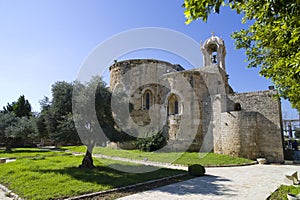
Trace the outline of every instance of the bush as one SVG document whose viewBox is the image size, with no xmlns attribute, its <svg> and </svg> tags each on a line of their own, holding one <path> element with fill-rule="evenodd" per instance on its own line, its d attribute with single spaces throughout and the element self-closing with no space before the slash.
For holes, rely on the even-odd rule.
<svg viewBox="0 0 300 200">
<path fill-rule="evenodd" d="M 150 151 L 155 151 L 160 149 L 167 144 L 168 137 L 164 130 L 163 129 L 156 134 L 155 134 L 150 137 L 142 138 L 137 139 L 135 142 L 136 147 L 140 150 L 143 151 L 152 152 Z"/>
<path fill-rule="evenodd" d="M 188 171 L 190 175 L 195 176 L 203 176 L 205 173 L 206 172 L 204 167 L 202 165 L 198 164 L 192 164 L 194 165 L 189 165 L 188 167 Z"/>
</svg>

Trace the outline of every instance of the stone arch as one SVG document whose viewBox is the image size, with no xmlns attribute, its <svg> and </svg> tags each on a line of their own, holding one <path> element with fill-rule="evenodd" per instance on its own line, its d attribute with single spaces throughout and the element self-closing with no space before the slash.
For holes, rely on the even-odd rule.
<svg viewBox="0 0 300 200">
<path fill-rule="evenodd" d="M 168 95 L 167 100 L 167 114 L 170 115 L 182 114 L 183 112 L 183 103 L 180 98 L 179 96 L 174 93 L 172 93 Z"/>
<path fill-rule="evenodd" d="M 218 37 L 213 34 L 213 35 L 204 42 L 204 44 L 203 45 L 201 41 L 201 50 L 203 54 L 203 56 L 204 66 L 217 65 L 225 71 L 225 62 L 226 50 L 224 40 Z"/>
<path fill-rule="evenodd" d="M 242 105 L 238 102 L 234 104 L 234 111 L 241 111 L 242 110 L 241 106 Z"/>
<path fill-rule="evenodd" d="M 142 109 L 145 110 L 149 110 L 150 108 L 154 103 L 154 94 L 155 94 L 152 88 L 145 88 L 144 90 L 143 88 L 142 95 Z"/>
</svg>

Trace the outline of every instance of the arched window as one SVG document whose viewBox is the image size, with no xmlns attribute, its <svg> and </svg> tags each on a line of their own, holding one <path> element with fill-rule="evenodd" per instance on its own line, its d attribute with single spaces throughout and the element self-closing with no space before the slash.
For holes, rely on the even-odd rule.
<svg viewBox="0 0 300 200">
<path fill-rule="evenodd" d="M 180 112 L 179 102 L 178 97 L 174 94 L 172 94 L 168 99 L 167 111 L 168 115 L 172 115 L 179 114 Z"/>
<path fill-rule="evenodd" d="M 218 63 L 217 56 L 217 52 L 213 52 L 211 56 L 212 65 L 213 64 L 217 64 Z"/>
<path fill-rule="evenodd" d="M 146 100 L 145 105 L 146 109 L 149 110 L 150 108 L 150 92 L 146 92 L 145 99 L 146 97 L 145 102 Z"/>
<path fill-rule="evenodd" d="M 179 114 L 179 110 L 178 101 L 175 101 L 174 104 L 174 114 Z"/>
<path fill-rule="evenodd" d="M 241 111 L 241 104 L 239 103 L 235 103 L 234 106 L 234 111 Z"/>
<path fill-rule="evenodd" d="M 153 103 L 153 95 L 152 93 L 149 89 L 147 90 L 143 93 L 142 104 L 142 106 L 144 110 L 149 110 Z"/>
</svg>

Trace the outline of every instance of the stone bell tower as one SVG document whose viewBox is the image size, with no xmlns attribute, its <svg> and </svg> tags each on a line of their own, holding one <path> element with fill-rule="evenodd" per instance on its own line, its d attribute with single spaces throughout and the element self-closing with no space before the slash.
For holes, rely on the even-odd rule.
<svg viewBox="0 0 300 200">
<path fill-rule="evenodd" d="M 201 41 L 201 50 L 203 54 L 203 58 L 204 66 L 218 65 L 221 68 L 225 71 L 226 71 L 225 64 L 226 49 L 225 48 L 224 40 L 214 35 L 214 33 L 212 33 L 212 36 L 205 41 L 203 45 Z"/>
</svg>

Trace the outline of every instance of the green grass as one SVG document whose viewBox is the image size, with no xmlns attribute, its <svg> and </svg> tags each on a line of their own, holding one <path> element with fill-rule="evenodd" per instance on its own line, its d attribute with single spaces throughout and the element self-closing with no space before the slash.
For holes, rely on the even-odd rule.
<svg viewBox="0 0 300 200">
<path fill-rule="evenodd" d="M 194 164 L 200 164 L 206 166 L 217 166 L 250 163 L 254 161 L 248 159 L 219 154 L 211 153 L 186 152 L 179 152 L 162 153 L 154 152 L 144 152 L 137 150 L 124 150 L 99 147 L 95 147 L 92 154 L 102 154 L 106 155 L 127 158 L 137 160 L 141 160 L 146 158 L 151 161 L 169 163 L 185 165 Z M 72 146 L 63 148 L 76 152 L 85 152 L 87 147 L 81 146 Z"/>
<path fill-rule="evenodd" d="M 46 149 L 32 148 L 16 148 L 12 149 L 12 152 L 5 152 L 5 150 L 1 150 L 0 148 L 0 158 L 14 158 L 31 157 L 50 156 L 61 155 L 66 155 L 68 154 L 63 151 L 51 151 Z"/>
<path fill-rule="evenodd" d="M 63 198 L 88 193 L 110 189 L 118 187 L 125 186 L 150 180 L 162 178 L 181 173 L 184 172 L 179 170 L 161 169 L 151 172 L 141 174 L 121 172 L 113 169 L 103 164 L 104 163 L 120 167 L 130 168 L 138 166 L 118 161 L 103 160 L 99 159 L 93 159 L 97 169 L 91 170 L 78 169 L 78 165 L 82 162 L 83 156 L 54 156 L 52 157 L 26 158 L 21 158 L 16 161 L 0 165 L 0 182 L 8 187 L 23 198 L 28 199 L 38 199 Z"/>
<path fill-rule="evenodd" d="M 155 179 L 171 176 L 177 174 L 182 173 L 184 171 L 167 169 L 158 169 L 153 167 L 137 165 L 124 162 L 105 159 L 93 159 L 96 169 L 90 170 L 79 169 L 78 166 L 81 162 L 84 156 L 70 156 L 72 155 L 60 156 L 66 152 L 55 152 L 34 148 L 14 148 L 12 153 L 5 153 L 4 150 L 0 150 L 0 157 L 17 158 L 16 161 L 0 165 L 0 182 L 25 199 L 39 199 L 62 198 L 120 187 Z M 126 151 L 128 150 L 118 150 L 109 148 L 95 147 L 93 154 L 99 153 L 107 155 L 135 159 L 140 160 L 146 158 L 149 160 L 161 162 L 171 162 L 185 165 L 198 163 L 206 166 L 211 165 L 236 164 L 252 162 L 250 160 L 228 156 L 210 153 L 205 155 L 197 153 L 178 153 L 174 152 L 170 153 L 144 152 L 136 150 Z M 72 146 L 70 147 L 63 147 L 62 150 L 68 150 L 76 152 L 86 152 L 85 146 Z M 130 171 L 139 172 L 146 170 L 152 171 L 147 173 L 127 173 L 123 171 Z M 114 169 L 122 169 L 120 172 Z"/>
<path fill-rule="evenodd" d="M 229 165 L 242 164 L 254 162 L 251 160 L 243 158 L 230 156 L 226 155 L 211 153 L 199 153 L 191 152 L 193 153 L 185 152 L 182 157 L 175 161 L 176 164 L 181 164 L 185 165 L 192 164 L 200 164 L 204 166 L 216 166 Z"/>
<path fill-rule="evenodd" d="M 86 146 L 63 146 L 65 147 L 60 147 L 60 149 L 64 150 L 68 150 L 74 152 L 85 153 L 86 151 Z"/>
<path fill-rule="evenodd" d="M 271 194 L 271 196 L 267 199 L 270 200 L 287 200 L 287 194 L 292 194 L 296 195 L 300 194 L 300 187 L 298 186 L 289 186 L 281 185 L 275 192 Z"/>
</svg>

